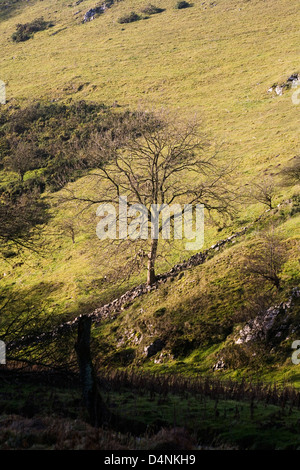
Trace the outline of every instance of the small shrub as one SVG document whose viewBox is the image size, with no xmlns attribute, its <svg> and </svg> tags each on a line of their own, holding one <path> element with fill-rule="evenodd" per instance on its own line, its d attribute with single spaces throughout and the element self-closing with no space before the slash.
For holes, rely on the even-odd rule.
<svg viewBox="0 0 300 470">
<path fill-rule="evenodd" d="M 175 7 L 177 9 L 182 9 L 187 8 L 191 6 L 191 4 L 186 1 L 178 1 Z"/>
<path fill-rule="evenodd" d="M 157 318 L 161 317 L 162 316 L 166 313 L 166 309 L 167 308 L 164 307 L 160 308 L 154 312 L 154 317 Z"/>
<path fill-rule="evenodd" d="M 146 15 L 151 15 L 160 13 L 164 11 L 164 9 L 157 7 L 154 5 L 150 4 L 148 5 L 142 9 L 142 13 L 144 13 Z"/>
<path fill-rule="evenodd" d="M 17 31 L 11 35 L 12 39 L 15 42 L 23 42 L 30 39 L 32 36 L 32 34 L 30 34 L 20 27 L 24 25 L 17 24 Z"/>
<path fill-rule="evenodd" d="M 3 251 L 2 256 L 6 259 L 12 258 L 16 256 L 17 256 L 17 252 L 16 252 L 12 250 L 6 250 L 8 251 Z"/>
<path fill-rule="evenodd" d="M 132 13 L 123 16 L 118 19 L 118 23 L 122 24 L 129 23 L 137 21 L 139 21 L 141 18 L 142 17 L 135 12 L 130 12 Z"/>
<path fill-rule="evenodd" d="M 295 195 L 293 199 L 293 205 L 291 211 L 291 216 L 292 216 L 300 212 L 300 197 L 299 195 Z"/>
<path fill-rule="evenodd" d="M 17 30 L 12 36 L 12 40 L 15 42 L 23 42 L 32 38 L 34 33 L 36 32 L 45 30 L 54 25 L 50 22 L 44 21 L 43 17 L 41 17 L 29 23 L 22 24 L 20 23 L 16 25 Z"/>
</svg>

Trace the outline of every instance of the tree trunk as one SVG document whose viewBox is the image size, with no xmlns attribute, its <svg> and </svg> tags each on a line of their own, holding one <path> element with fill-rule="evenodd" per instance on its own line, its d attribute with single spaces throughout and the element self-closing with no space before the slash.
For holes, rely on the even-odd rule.
<svg viewBox="0 0 300 470">
<path fill-rule="evenodd" d="M 105 405 L 99 392 L 92 362 L 90 348 L 91 317 L 83 316 L 79 320 L 77 341 L 75 345 L 79 367 L 81 384 L 84 403 L 86 407 L 90 418 L 90 422 L 92 426 L 99 427 L 103 422 L 107 420 L 109 416 L 109 412 Z"/>
<path fill-rule="evenodd" d="M 155 273 L 155 263 L 157 254 L 158 240 L 156 239 L 152 239 L 151 243 L 151 247 L 150 251 L 148 255 L 148 262 L 147 281 L 147 285 L 151 285 L 155 282 L 156 278 Z"/>
<path fill-rule="evenodd" d="M 273 282 L 277 290 L 280 290 L 280 285 L 281 281 L 279 277 L 275 274 L 273 277 Z"/>
<path fill-rule="evenodd" d="M 146 432 L 147 427 L 142 423 L 133 419 L 120 416 L 110 411 L 104 403 L 97 385 L 97 381 L 92 362 L 90 348 L 91 317 L 83 316 L 79 319 L 78 330 L 78 337 L 75 346 L 79 366 L 83 397 L 85 405 L 89 414 L 91 426 L 98 427 L 102 425 L 107 425 L 119 432 L 127 433 L 129 430 L 136 435 Z"/>
</svg>

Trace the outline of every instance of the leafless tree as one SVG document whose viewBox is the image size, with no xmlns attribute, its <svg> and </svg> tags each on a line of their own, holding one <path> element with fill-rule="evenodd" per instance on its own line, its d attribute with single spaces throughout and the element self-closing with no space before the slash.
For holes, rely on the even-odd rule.
<svg viewBox="0 0 300 470">
<path fill-rule="evenodd" d="M 41 199 L 38 191 L 31 191 L 14 197 L 5 193 L 0 196 L 0 252 L 4 251 L 11 247 L 18 249 L 28 248 L 34 250 L 37 243 L 40 243 L 40 231 L 42 226 L 49 220 L 48 207 L 45 201 Z"/>
<path fill-rule="evenodd" d="M 20 140 L 21 141 L 12 141 L 12 150 L 11 155 L 5 158 L 5 167 L 10 170 L 18 174 L 22 182 L 24 180 L 24 176 L 26 172 L 35 168 L 36 166 L 37 150 L 32 142 Z"/>
<path fill-rule="evenodd" d="M 120 197 L 126 196 L 128 208 L 136 204 L 142 205 L 147 209 L 148 235 L 153 217 L 153 205 L 159 208 L 157 212 L 161 213 L 162 208 L 174 204 L 203 204 L 208 211 L 224 215 L 230 214 L 235 197 L 230 180 L 232 176 L 232 164 L 222 162 L 218 152 L 212 149 L 201 132 L 199 124 L 195 118 L 184 124 L 177 118 L 172 118 L 162 113 L 153 119 L 144 113 L 140 113 L 136 120 L 135 132 L 126 132 L 126 125 L 116 130 L 94 135 L 84 155 L 88 152 L 89 159 L 93 161 L 95 169 L 90 176 L 96 180 L 95 196 L 73 194 L 69 189 L 66 198 L 89 205 L 108 203 L 118 204 Z M 155 280 L 155 264 L 158 252 L 158 238 L 146 237 L 135 256 L 141 260 L 147 258 L 147 282 L 150 286 Z M 158 232 L 162 233 L 163 225 L 160 220 Z M 170 221 L 174 221 L 174 217 L 170 216 Z"/>
<path fill-rule="evenodd" d="M 56 227 L 62 232 L 59 232 L 71 238 L 73 244 L 75 244 L 76 228 L 76 221 L 72 218 L 66 218 L 61 221 L 62 222 L 57 223 Z"/>
<path fill-rule="evenodd" d="M 249 193 L 250 199 L 265 205 L 270 209 L 274 209 L 274 199 L 277 192 L 277 188 L 275 180 L 270 176 L 265 176 L 258 181 L 251 184 Z"/>
<path fill-rule="evenodd" d="M 270 227 L 260 233 L 255 241 L 255 246 L 247 251 L 245 254 L 243 262 L 243 270 L 248 276 L 252 277 L 259 282 L 264 281 L 268 282 L 277 289 L 280 289 L 281 285 L 281 273 L 283 266 L 287 259 L 287 251 L 284 243 L 280 235 L 275 231 L 274 227 Z"/>
</svg>

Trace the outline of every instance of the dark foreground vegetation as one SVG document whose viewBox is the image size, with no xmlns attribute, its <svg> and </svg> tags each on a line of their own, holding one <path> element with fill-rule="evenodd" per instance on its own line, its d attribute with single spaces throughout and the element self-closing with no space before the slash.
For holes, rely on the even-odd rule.
<svg viewBox="0 0 300 470">
<path fill-rule="evenodd" d="M 0 169 L 11 173 L 11 182 L 7 177 L 0 191 L 19 194 L 29 189 L 36 188 L 43 192 L 44 190 L 55 191 L 60 190 L 68 181 L 73 181 L 83 174 L 82 170 L 91 168 L 91 163 L 84 159 L 80 153 L 82 146 L 87 144 L 93 133 L 99 133 L 103 135 L 106 131 L 115 129 L 120 126 L 129 126 L 130 119 L 134 115 L 128 112 L 115 112 L 108 106 L 81 101 L 72 104 L 35 102 L 22 108 L 17 106 L 9 110 L 3 110 L 0 115 L 0 142 L 1 156 Z M 13 178 L 14 174 L 18 178 Z"/>
<path fill-rule="evenodd" d="M 77 375 L 41 371 L 1 370 L 0 377 L 1 386 L 0 397 L 0 449 L 100 449 L 104 450 L 147 449 L 170 451 L 205 449 L 297 449 L 300 445 L 298 430 L 300 415 L 300 393 L 290 388 L 279 390 L 272 386 L 231 382 L 223 383 L 218 380 L 199 378 L 189 379 L 178 376 L 153 376 L 140 373 L 102 371 L 99 383 L 103 391 L 103 397 L 107 406 L 120 416 L 117 426 L 91 427 L 82 402 L 79 381 Z M 121 425 L 126 420 L 134 420 L 136 426 L 128 428 Z"/>
</svg>

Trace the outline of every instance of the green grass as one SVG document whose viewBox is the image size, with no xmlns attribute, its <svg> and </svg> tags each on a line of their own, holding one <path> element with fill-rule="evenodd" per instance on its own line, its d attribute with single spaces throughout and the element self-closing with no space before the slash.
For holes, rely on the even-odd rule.
<svg viewBox="0 0 300 470">
<path fill-rule="evenodd" d="M 251 284 L 241 268 L 244 249 L 255 240 L 255 231 L 237 243 L 216 254 L 204 264 L 189 270 L 174 280 L 170 279 L 157 290 L 135 301 L 124 309 L 115 319 L 106 321 L 94 328 L 97 340 L 106 344 L 97 356 L 97 362 L 107 366 L 112 362 L 119 367 L 139 367 L 154 372 L 213 375 L 225 378 L 231 377 L 239 380 L 243 377 L 270 382 L 277 380 L 279 384 L 289 383 L 299 388 L 299 367 L 291 363 L 291 345 L 294 338 L 290 337 L 275 346 L 273 352 L 267 344 L 259 342 L 252 347 L 233 347 L 235 336 L 248 318 L 239 316 L 248 304 L 254 300 L 258 292 L 256 284 Z M 286 300 L 292 287 L 299 284 L 299 238 L 294 235 L 286 239 L 289 252 L 289 260 L 285 265 L 282 275 L 283 289 L 270 300 L 270 305 L 275 305 Z M 145 358 L 144 349 L 159 337 L 166 342 L 165 348 L 150 359 Z M 280 226 L 281 232 L 289 234 L 293 227 L 299 225 L 299 217 L 288 217 Z M 224 356 L 228 365 L 226 370 L 212 372 L 219 355 Z M 299 307 L 295 306 L 291 322 L 297 327 L 299 320 Z M 259 294 L 267 293 L 270 288 L 268 284 L 259 284 Z M 127 361 L 120 361 L 121 353 L 132 349 Z"/>
<path fill-rule="evenodd" d="M 194 4 L 192 8 L 176 10 L 174 0 L 165 0 L 159 5 L 164 11 L 145 20 L 123 25 L 117 19 L 133 10 L 139 14 L 146 3 L 140 0 L 126 0 L 115 5 L 93 21 L 82 25 L 83 14 L 96 3 L 88 0 L 76 6 L 64 0 L 45 0 L 41 2 L 29 2 L 0 17 L 0 79 L 6 83 L 8 106 L 25 105 L 29 101 L 50 100 L 71 103 L 82 99 L 110 105 L 117 102 L 123 110 L 167 108 L 187 118 L 196 113 L 203 122 L 203 129 L 210 139 L 220 145 L 224 160 L 235 161 L 237 166 L 235 182 L 244 191 L 248 184 L 265 173 L 277 176 L 279 171 L 299 150 L 299 123 L 296 106 L 291 101 L 291 89 L 279 97 L 266 93 L 272 83 L 285 81 L 293 72 L 299 71 L 297 14 L 298 0 L 243 1 L 221 0 L 212 8 L 208 2 Z M 216 256 L 204 265 L 188 272 L 181 279 L 168 283 L 124 311 L 114 324 L 106 324 L 96 333 L 114 349 L 128 330 L 145 334 L 139 346 L 139 354 L 153 336 L 165 333 L 174 341 L 177 337 L 195 343 L 189 357 L 166 360 L 166 364 L 143 364 L 153 370 L 164 369 L 210 373 L 217 352 L 225 345 L 228 332 L 236 326 L 234 315 L 254 290 L 240 275 L 238 269 L 244 248 L 252 236 L 252 232 L 245 239 Z M 104 282 L 104 276 L 125 264 L 127 252 L 113 259 L 107 255 L 95 234 L 96 220 L 94 210 L 85 218 L 76 218 L 75 244 L 61 226 L 65 219 L 74 219 L 78 208 L 69 206 L 63 208 L 52 201 L 53 218 L 44 231 L 44 246 L 39 255 L 32 253 L 7 259 L 1 263 L 1 284 L 4 293 L 14 292 L 31 302 L 38 314 L 43 310 L 58 320 L 73 317 L 111 300 L 127 289 L 145 280 L 145 272 L 135 274 L 129 280 Z M 284 268 L 284 294 L 299 281 L 299 214 L 290 217 L 288 210 L 278 219 L 289 247 L 290 257 Z M 242 205 L 238 216 L 232 225 L 220 231 L 207 220 L 205 227 L 205 248 L 257 217 L 264 209 L 261 204 Z M 16 44 L 10 39 L 16 24 L 30 22 L 42 16 L 56 25 L 51 29 L 38 32 L 28 41 Z M 271 380 L 285 378 L 299 384 L 298 367 L 292 367 L 282 358 L 278 367 L 260 368 L 251 372 Z M 169 258 L 169 263 L 159 261 L 158 272 L 163 272 L 182 257 L 187 258 L 191 253 L 177 253 L 174 249 Z M 278 187 L 277 204 L 299 192 L 299 187 L 290 188 Z M 77 191 L 91 191 L 91 183 L 86 177 L 69 185 Z M 14 178 L 13 174 L 0 172 L 0 185 Z M 250 371 L 242 369 L 224 373 L 237 377 Z M 166 315 L 153 320 L 154 312 L 166 307 Z"/>
</svg>

